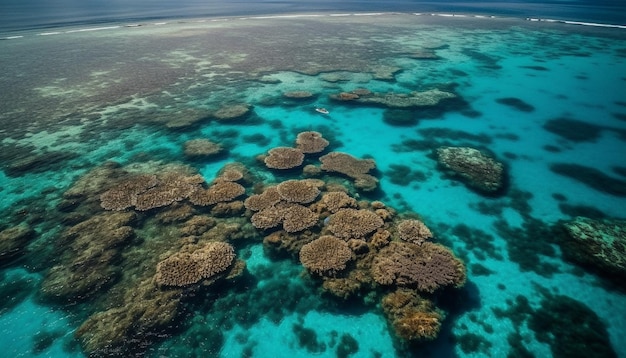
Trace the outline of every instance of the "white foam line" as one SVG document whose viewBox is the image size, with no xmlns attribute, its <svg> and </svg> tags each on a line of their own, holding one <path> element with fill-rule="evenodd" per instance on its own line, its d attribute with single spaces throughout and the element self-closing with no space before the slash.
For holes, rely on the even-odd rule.
<svg viewBox="0 0 626 358">
<path fill-rule="evenodd" d="M 40 36 L 44 36 L 57 35 L 62 33 L 60 32 L 46 32 L 42 33 L 38 33 L 37 35 Z"/>
<path fill-rule="evenodd" d="M 121 27 L 122 26 L 109 26 L 107 27 L 88 28 L 73 30 L 65 31 L 65 33 L 88 32 L 93 31 L 109 30 L 112 29 L 117 29 Z"/>
<path fill-rule="evenodd" d="M 153 23 L 153 25 L 158 26 L 165 25 L 168 23 L 166 22 L 159 22 L 157 23 Z"/>
<path fill-rule="evenodd" d="M 384 13 L 356 13 L 352 15 L 356 16 L 377 16 L 384 15 Z"/>
<path fill-rule="evenodd" d="M 562 23 L 565 24 L 577 25 L 594 27 L 613 28 L 626 29 L 626 25 L 606 24 L 600 23 L 582 22 L 578 21 L 562 20 L 551 19 L 535 18 L 526 18 L 527 21 L 536 22 Z"/>
<path fill-rule="evenodd" d="M 17 39 L 25 37 L 20 35 L 18 36 L 11 36 L 0 38 L 3 40 L 10 40 Z"/>
<path fill-rule="evenodd" d="M 341 17 L 352 16 L 352 14 L 348 13 L 342 13 L 338 14 L 330 14 L 327 16 L 334 17 Z"/>
</svg>

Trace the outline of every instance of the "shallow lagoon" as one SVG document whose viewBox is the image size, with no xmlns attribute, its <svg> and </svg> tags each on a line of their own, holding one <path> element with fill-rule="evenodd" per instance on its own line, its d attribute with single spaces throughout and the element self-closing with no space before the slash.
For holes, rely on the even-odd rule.
<svg viewBox="0 0 626 358">
<path fill-rule="evenodd" d="M 572 356 L 563 346 L 574 346 L 586 332 L 598 356 L 626 355 L 621 337 L 626 330 L 626 319 L 619 309 L 626 304 L 619 277 L 611 279 L 563 259 L 557 221 L 582 216 L 594 218 L 624 218 L 626 186 L 624 163 L 626 70 L 624 30 L 488 17 L 402 14 L 337 14 L 272 17 L 205 19 L 123 26 L 55 29 L 1 42 L 0 60 L 3 65 L 1 107 L 3 229 L 23 225 L 35 231 L 17 253 L 2 262 L 2 295 L 8 299 L 1 312 L 2 340 L 13 356 L 83 356 L 86 349 L 107 355 L 200 356 L 446 356 L 530 354 L 537 356 Z M 89 219 L 115 215 L 100 206 L 100 195 L 132 174 L 173 170 L 199 174 L 210 184 L 226 164 L 239 161 L 250 173 L 245 199 L 268 185 L 303 176 L 302 167 L 290 171 L 270 170 L 258 156 L 280 146 L 292 147 L 298 132 L 317 131 L 330 142 L 326 152 L 337 151 L 376 161 L 377 189 L 365 191 L 345 176 L 324 172 L 312 177 L 326 181 L 323 191 L 342 185 L 351 196 L 370 204 L 380 200 L 397 218 L 416 212 L 434 234 L 433 241 L 449 247 L 467 266 L 467 282 L 462 289 L 447 288 L 430 298 L 446 313 L 436 341 L 411 343 L 398 340 L 379 303 L 386 290 L 375 285 L 344 300 L 322 291 L 320 279 L 307 275 L 293 252 L 263 247 L 263 241 L 273 230 L 259 230 L 250 225 L 251 210 L 194 206 L 183 200 L 146 211 L 125 210 L 133 219 L 118 219 L 133 230 L 132 238 L 111 244 L 108 237 L 67 234 L 95 224 Z M 179 290 L 148 286 L 158 263 L 188 244 L 215 240 L 230 242 L 247 268 L 242 278 Z M 502 162 L 507 174 L 502 190 L 487 194 L 468 186 L 439 167 L 434 152 L 441 146 L 466 146 L 482 150 Z M 397 110 L 385 105 L 336 101 L 329 96 L 365 88 L 386 95 L 437 90 L 456 95 L 455 100 Z M 185 156 L 185 141 L 206 138 L 224 148 L 220 155 Z M 215 114 L 227 106 L 247 104 L 247 115 L 229 120 Z M 300 236 L 307 242 L 325 228 L 322 218 Z M 189 217 L 209 217 L 215 223 L 189 229 Z M 575 333 L 569 311 L 584 319 Z M 121 344 L 98 346 L 98 334 Z M 284 96 L 297 91 L 311 92 L 307 99 Z M 320 166 L 316 155 L 307 155 L 307 163 Z M 175 301 L 173 310 L 152 309 Z M 69 281 L 54 272 L 75 272 Z M 327 117 L 315 111 L 316 106 L 330 109 Z M 122 327 L 107 333 L 105 328 L 117 324 Z M 78 284 L 87 277 L 88 288 Z"/>
</svg>

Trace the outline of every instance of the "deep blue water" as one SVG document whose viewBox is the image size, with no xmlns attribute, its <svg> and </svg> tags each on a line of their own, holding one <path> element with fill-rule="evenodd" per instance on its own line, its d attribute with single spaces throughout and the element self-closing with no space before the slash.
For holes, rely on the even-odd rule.
<svg viewBox="0 0 626 358">
<path fill-rule="evenodd" d="M 459 1 L 455 0 L 427 1 L 394 0 L 386 1 L 349 0 L 345 1 L 325 0 L 314 1 L 250 0 L 221 1 L 217 0 L 184 0 L 180 1 L 158 0 L 135 0 L 131 1 L 117 0 L 63 1 L 29 0 L 3 0 L 0 4 L 0 33 L 21 30 L 77 24 L 144 20 L 149 19 L 181 18 L 215 16 L 247 15 L 269 13 L 360 11 L 437 12 L 465 12 L 489 14 L 498 14 L 517 17 L 539 17 L 626 25 L 626 2 L 619 0 L 587 1 L 566 0 L 562 1 Z"/>
</svg>

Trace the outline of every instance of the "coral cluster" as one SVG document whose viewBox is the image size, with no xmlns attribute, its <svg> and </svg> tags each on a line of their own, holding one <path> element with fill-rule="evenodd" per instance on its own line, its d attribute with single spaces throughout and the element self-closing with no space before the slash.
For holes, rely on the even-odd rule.
<svg viewBox="0 0 626 358">
<path fill-rule="evenodd" d="M 123 210 L 127 208 L 133 207 L 137 210 L 144 211 L 160 207 L 167 206 L 175 202 L 184 200 L 190 196 L 204 180 L 203 178 L 198 175 L 189 176 L 175 172 L 167 172 L 158 179 L 156 175 L 142 174 L 130 177 L 121 183 L 101 194 L 100 198 L 102 207 L 108 210 Z"/>
<path fill-rule="evenodd" d="M 360 239 L 373 232 L 377 229 L 383 226 L 384 222 L 382 218 L 374 212 L 366 209 L 357 209 L 345 208 L 339 210 L 334 214 L 330 216 L 327 227 L 334 235 L 345 240 L 352 239 Z"/>
<path fill-rule="evenodd" d="M 425 298 L 419 296 L 415 291 L 401 288 L 384 296 L 382 300 L 382 307 L 385 314 L 391 323 L 397 336 L 405 340 L 412 341 L 421 341 L 434 340 L 438 335 L 444 316 L 441 310 L 436 309 L 432 302 Z"/>
<path fill-rule="evenodd" d="M 465 268 L 462 262 L 448 249 L 441 245 L 430 243 L 425 243 L 420 246 L 408 243 L 394 241 L 379 251 L 374 260 L 372 266 L 372 274 L 376 282 L 382 285 L 395 285 L 403 287 L 411 287 L 423 292 L 431 293 L 444 286 L 451 286 L 460 287 L 464 285 L 466 278 Z"/>
<path fill-rule="evenodd" d="M 229 121 L 227 122 L 237 121 L 241 120 L 245 118 L 251 113 L 252 109 L 251 105 L 243 104 L 235 104 L 231 105 L 224 106 L 212 113 L 213 117 L 220 121 Z"/>
<path fill-rule="evenodd" d="M 157 284 L 165 286 L 185 286 L 196 283 L 204 279 L 208 279 L 226 270 L 232 263 L 235 257 L 234 249 L 230 244 L 222 242 L 211 242 L 199 247 L 192 246 L 183 248 L 184 251 L 178 252 L 158 263 L 156 271 L 155 280 Z"/>
</svg>

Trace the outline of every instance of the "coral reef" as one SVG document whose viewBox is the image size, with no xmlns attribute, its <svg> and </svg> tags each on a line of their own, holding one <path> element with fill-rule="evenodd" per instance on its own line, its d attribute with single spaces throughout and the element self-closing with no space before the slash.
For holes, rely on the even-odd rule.
<svg viewBox="0 0 626 358">
<path fill-rule="evenodd" d="M 136 175 L 129 178 L 100 195 L 101 205 L 104 209 L 117 211 L 132 207 L 139 211 L 144 211 L 160 207 L 167 206 L 175 202 L 181 201 L 187 198 L 198 189 L 200 184 L 205 181 L 200 175 L 194 175 L 188 176 L 184 174 L 175 172 L 166 172 L 159 176 L 146 174 Z"/>
<path fill-rule="evenodd" d="M 419 245 L 423 244 L 428 239 L 432 238 L 432 234 L 430 230 L 422 221 L 414 219 L 400 221 L 397 225 L 397 230 L 400 238 L 405 241 Z"/>
<path fill-rule="evenodd" d="M 423 341 L 434 340 L 438 335 L 444 316 L 442 311 L 437 309 L 431 301 L 419 296 L 419 294 L 412 290 L 401 288 L 384 296 L 382 300 L 382 308 L 387 318 L 393 327 L 396 334 L 399 338 L 409 341 Z"/>
<path fill-rule="evenodd" d="M 331 152 L 319 158 L 322 164 L 320 169 L 327 171 L 341 173 L 355 180 L 355 186 L 365 191 L 371 191 L 376 189 L 378 182 L 377 178 L 367 173 L 376 167 L 375 161 L 372 159 L 358 159 L 346 153 L 338 152 Z"/>
<path fill-rule="evenodd" d="M 268 156 L 263 159 L 267 167 L 273 169 L 291 169 L 299 166 L 303 163 L 304 157 L 304 153 L 299 149 L 288 147 L 277 147 L 272 149 L 268 151 Z"/>
<path fill-rule="evenodd" d="M 377 229 L 383 226 L 384 222 L 377 214 L 372 211 L 365 209 L 358 209 L 344 208 L 329 217 L 327 225 L 328 230 L 338 237 L 347 240 L 352 238 L 357 239 L 365 238 L 369 234 L 373 232 Z"/>
<path fill-rule="evenodd" d="M 202 280 L 209 279 L 218 274 L 226 270 L 232 263 L 235 257 L 234 249 L 230 244 L 222 242 L 210 242 L 201 246 L 189 245 L 185 247 L 178 252 L 158 263 L 156 271 L 155 280 L 158 285 L 167 286 L 185 286 L 200 282 Z"/>
<path fill-rule="evenodd" d="M 441 101 L 456 98 L 455 94 L 437 89 L 433 89 L 421 92 L 411 92 L 407 94 L 401 93 L 378 93 L 361 91 L 358 94 L 353 91 L 330 95 L 330 99 L 343 102 L 352 102 L 360 104 L 379 106 L 390 108 L 399 108 L 404 109 L 438 105 Z"/>
<path fill-rule="evenodd" d="M 0 266 L 8 263 L 15 258 L 22 254 L 27 245 L 35 236 L 35 231 L 23 223 L 19 225 L 0 231 Z"/>
<path fill-rule="evenodd" d="M 189 200 L 192 204 L 202 206 L 214 205 L 220 203 L 229 202 L 245 194 L 245 187 L 235 182 L 229 181 L 216 181 L 206 189 L 198 187 L 189 195 Z"/>
<path fill-rule="evenodd" d="M 252 215 L 250 220 L 255 227 L 261 229 L 268 229 L 276 227 L 282 224 L 284 230 L 291 233 L 301 231 L 317 224 L 318 220 L 318 215 L 306 207 L 298 204 L 281 201 L 271 206 L 265 208 Z"/>
<path fill-rule="evenodd" d="M 345 241 L 329 235 L 324 235 L 302 247 L 299 254 L 300 261 L 307 270 L 316 274 L 323 275 L 333 276 L 337 273 L 345 269 L 347 262 L 352 259 L 352 252 L 348 245 Z"/>
<path fill-rule="evenodd" d="M 306 131 L 298 134 L 296 140 L 296 148 L 301 150 L 304 154 L 311 153 L 318 153 L 323 151 L 329 144 L 327 140 L 323 138 L 321 133 L 313 131 Z"/>
<path fill-rule="evenodd" d="M 85 300 L 106 286 L 114 282 L 121 273 L 117 263 L 121 254 L 121 248 L 133 238 L 134 230 L 130 226 L 137 216 L 132 212 L 104 212 L 67 229 L 57 241 L 57 249 L 60 253 L 60 259 L 48 272 L 43 280 L 40 292 L 43 297 L 49 300 L 65 302 L 73 302 Z"/>
<path fill-rule="evenodd" d="M 560 243 L 566 257 L 572 260 L 583 264 L 590 265 L 609 275 L 617 275 L 623 280 L 626 276 L 626 220 L 620 219 L 614 219 L 596 220 L 582 217 L 578 217 L 573 220 L 559 223 L 565 234 Z"/>
<path fill-rule="evenodd" d="M 380 250 L 374 259 L 372 266 L 372 274 L 376 282 L 382 285 L 393 285 L 416 288 L 420 291 L 431 293 L 444 286 L 460 287 L 464 285 L 466 278 L 465 268 L 462 262 L 453 255 L 451 251 L 443 246 L 427 242 L 419 246 L 414 244 L 392 241 L 389 245 Z"/>
<path fill-rule="evenodd" d="M 504 182 L 504 166 L 493 158 L 476 149 L 468 147 L 441 147 L 436 150 L 438 163 L 447 171 L 451 171 L 453 175 L 458 177 L 469 186 L 482 192 L 490 194 L 498 192 L 503 188 Z"/>
<path fill-rule="evenodd" d="M 246 104 L 236 104 L 232 105 L 224 106 L 212 113 L 213 117 L 220 121 L 226 121 L 230 122 L 242 120 L 250 114 L 252 110 L 251 106 Z"/>
<path fill-rule="evenodd" d="M 179 289 L 160 290 L 152 278 L 142 282 L 136 287 L 127 291 L 120 305 L 103 311 L 94 313 L 76 330 L 75 335 L 89 356 L 118 356 L 123 352 L 131 356 L 136 355 L 127 353 L 134 352 L 139 354 L 154 340 L 167 335 L 180 312 L 180 304 L 183 292 Z"/>
<path fill-rule="evenodd" d="M 297 90 L 299 91 L 288 91 L 283 93 L 283 97 L 294 100 L 307 100 L 315 97 L 317 96 L 313 93 L 308 91 L 301 90 Z"/>
<path fill-rule="evenodd" d="M 223 147 L 219 144 L 206 139 L 195 139 L 184 142 L 184 155 L 191 159 L 203 159 L 217 156 L 223 152 Z"/>
</svg>

